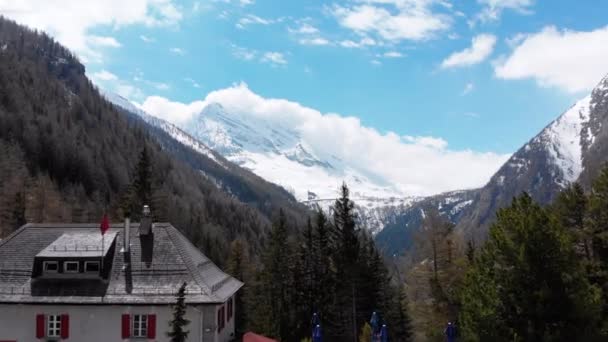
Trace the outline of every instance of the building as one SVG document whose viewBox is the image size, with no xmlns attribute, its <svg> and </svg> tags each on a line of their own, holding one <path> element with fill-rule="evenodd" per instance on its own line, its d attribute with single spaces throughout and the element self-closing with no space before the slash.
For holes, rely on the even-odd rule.
<svg viewBox="0 0 608 342">
<path fill-rule="evenodd" d="M 233 340 L 234 334 L 234 295 L 244 284 L 223 272 L 195 247 L 170 223 L 152 223 L 148 212 L 140 223 L 129 223 L 111 224 L 103 239 L 98 224 L 27 224 L 0 242 L 0 341 L 76 341 L 96 342 L 119 341 L 169 341 L 167 335 L 176 293 L 182 284 L 186 282 L 186 297 L 189 341 L 222 342 Z"/>
</svg>

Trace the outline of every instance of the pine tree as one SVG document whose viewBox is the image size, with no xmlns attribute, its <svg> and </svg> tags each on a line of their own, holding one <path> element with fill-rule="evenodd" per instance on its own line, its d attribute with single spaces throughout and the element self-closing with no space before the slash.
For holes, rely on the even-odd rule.
<svg viewBox="0 0 608 342">
<path fill-rule="evenodd" d="M 25 197 L 22 191 L 18 191 L 15 196 L 13 206 L 11 217 L 11 223 L 13 230 L 17 229 L 22 226 L 26 223 L 26 208 Z"/>
<path fill-rule="evenodd" d="M 173 319 L 169 324 L 170 330 L 167 334 L 171 342 L 185 342 L 190 332 L 184 329 L 190 322 L 189 320 L 185 319 L 186 310 L 185 297 L 186 288 L 187 284 L 184 282 L 181 286 L 176 296 L 176 303 L 173 307 Z"/>
<path fill-rule="evenodd" d="M 238 339 L 245 331 L 247 319 L 247 313 L 248 309 L 246 300 L 248 292 L 249 272 L 249 260 L 246 248 L 246 244 L 242 239 L 237 239 L 231 243 L 230 254 L 228 261 L 228 273 L 234 277 L 246 283 L 245 286 L 238 291 L 235 298 L 235 334 Z"/>
<path fill-rule="evenodd" d="M 511 207 L 499 210 L 496 223 L 490 228 L 490 237 L 474 267 L 468 274 L 462 300 L 461 322 L 469 340 L 492 340 L 503 341 L 516 339 L 526 341 L 583 340 L 592 338 L 596 332 L 599 312 L 599 292 L 597 288 L 589 284 L 575 252 L 567 231 L 544 209 L 533 202 L 529 195 L 525 194 L 514 200 Z"/>
<path fill-rule="evenodd" d="M 336 289 L 336 303 L 335 312 L 337 333 L 336 340 L 345 341 L 352 341 L 356 336 L 358 330 L 357 325 L 357 300 L 360 280 L 359 259 L 360 247 L 358 234 L 358 230 L 356 226 L 356 215 L 354 211 L 354 204 L 349 197 L 349 190 L 346 184 L 343 184 L 340 189 L 340 196 L 335 202 L 333 209 L 333 214 L 334 236 L 336 249 L 335 252 L 335 259 L 337 272 L 336 277 L 341 283 Z"/>
<path fill-rule="evenodd" d="M 589 198 L 587 219 L 586 224 L 590 236 L 592 253 L 592 261 L 589 272 L 590 280 L 602 289 L 603 306 L 602 315 L 604 322 L 603 329 L 605 336 L 608 336 L 608 166 L 601 170 L 600 174 L 596 179 L 593 184 L 592 190 Z"/>
<path fill-rule="evenodd" d="M 291 274 L 289 266 L 289 261 L 292 255 L 288 241 L 288 231 L 285 213 L 280 209 L 278 220 L 271 230 L 269 241 L 263 260 L 263 269 L 259 274 L 255 288 L 254 308 L 255 314 L 254 328 L 264 334 L 282 340 L 288 340 L 292 333 L 290 325 L 290 308 Z"/>
<path fill-rule="evenodd" d="M 413 341 L 413 332 L 412 321 L 410 316 L 408 307 L 409 303 L 406 290 L 404 286 L 403 286 L 398 289 L 397 304 L 398 313 L 397 320 L 392 326 L 392 333 L 393 331 L 396 338 L 391 339 L 394 341 L 407 342 Z"/>
<path fill-rule="evenodd" d="M 583 189 L 579 182 L 574 184 L 563 190 L 558 196 L 553 205 L 553 211 L 561 225 L 569 231 L 575 239 L 577 254 L 589 261 L 591 260 L 591 249 L 590 234 L 585 224 L 585 216 L 587 211 L 588 201 Z"/>
</svg>

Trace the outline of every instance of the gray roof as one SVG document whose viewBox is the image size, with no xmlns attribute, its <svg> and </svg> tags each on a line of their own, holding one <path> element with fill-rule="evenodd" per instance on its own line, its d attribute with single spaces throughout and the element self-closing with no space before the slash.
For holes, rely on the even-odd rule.
<svg viewBox="0 0 608 342">
<path fill-rule="evenodd" d="M 139 223 L 130 223 L 130 263 L 125 263 L 125 255 L 120 252 L 123 248 L 123 224 L 110 224 L 110 229 L 106 234 L 106 245 L 110 236 L 114 233 L 116 243 L 111 272 L 107 280 L 77 279 L 31 279 L 34 259 L 38 255 L 45 255 L 53 244 L 77 241 L 81 244 L 88 244 L 83 239 L 87 236 L 99 236 L 99 224 L 27 224 L 5 239 L 0 242 L 0 303 L 128 304 L 169 304 L 175 302 L 175 294 L 183 282 L 187 283 L 186 303 L 222 303 L 239 290 L 243 283 L 223 272 L 195 247 L 174 227 L 168 223 L 154 223 L 152 228 L 153 236 L 139 236 L 138 231 Z M 101 240 L 96 238 L 95 244 Z"/>
<path fill-rule="evenodd" d="M 96 231 L 92 230 L 85 232 L 66 232 L 50 244 L 35 256 L 40 257 L 45 257 L 49 258 L 54 257 L 91 257 L 100 256 L 101 254 L 102 244 L 104 250 L 103 255 L 107 254 L 111 246 L 111 244 L 118 232 L 110 232 L 103 235 L 103 244 L 102 243 L 102 236 L 98 228 Z"/>
</svg>

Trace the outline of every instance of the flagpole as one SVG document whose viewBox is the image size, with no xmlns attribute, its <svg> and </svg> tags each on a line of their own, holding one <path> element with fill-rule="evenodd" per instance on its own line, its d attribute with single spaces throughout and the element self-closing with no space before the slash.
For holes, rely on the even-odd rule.
<svg viewBox="0 0 608 342">
<path fill-rule="evenodd" d="M 100 256 L 100 274 L 103 278 L 103 258 L 105 239 L 105 232 L 102 232 L 102 246 Z"/>
</svg>

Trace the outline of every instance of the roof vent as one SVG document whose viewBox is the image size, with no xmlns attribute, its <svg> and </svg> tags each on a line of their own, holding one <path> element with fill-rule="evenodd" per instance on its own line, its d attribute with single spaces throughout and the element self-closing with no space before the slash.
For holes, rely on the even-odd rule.
<svg viewBox="0 0 608 342">
<path fill-rule="evenodd" d="M 147 204 L 143 206 L 142 216 L 139 228 L 139 234 L 142 235 L 147 235 L 151 234 L 152 228 L 152 220 L 150 208 Z"/>
</svg>

